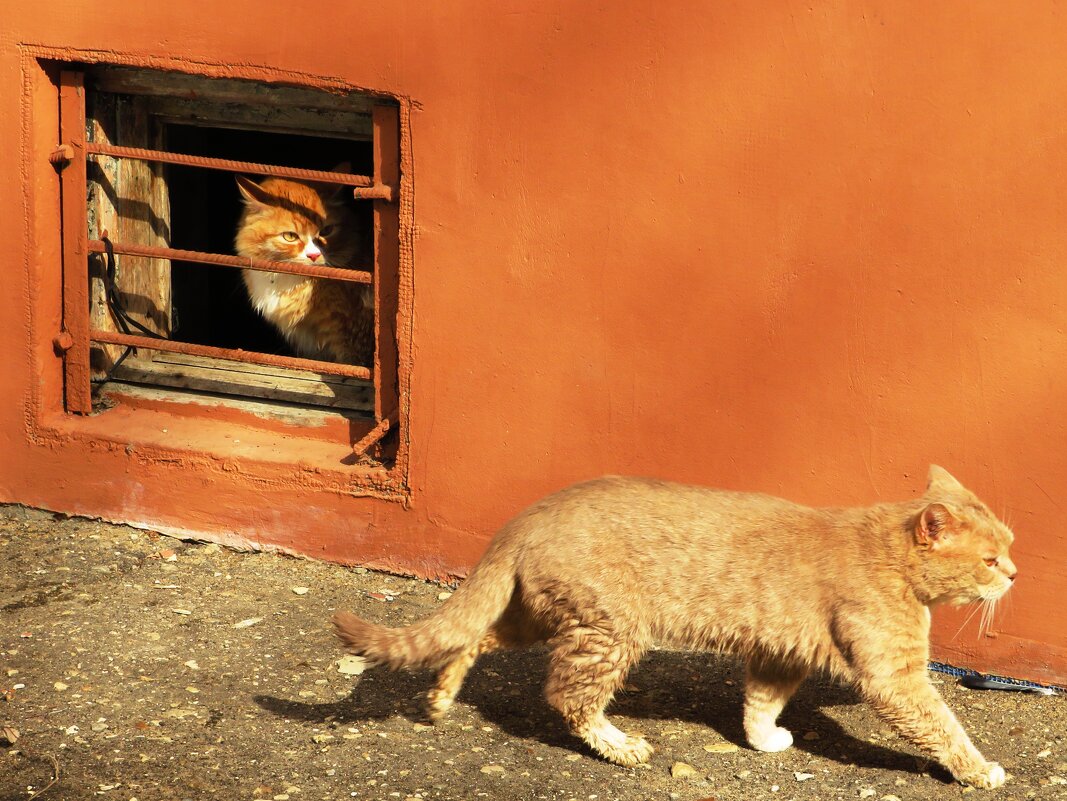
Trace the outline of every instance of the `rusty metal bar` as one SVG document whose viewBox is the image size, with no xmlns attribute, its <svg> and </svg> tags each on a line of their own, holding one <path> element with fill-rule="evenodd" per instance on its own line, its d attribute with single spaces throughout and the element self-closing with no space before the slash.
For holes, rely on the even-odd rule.
<svg viewBox="0 0 1067 801">
<path fill-rule="evenodd" d="M 284 273 L 369 284 L 374 281 L 371 272 L 334 267 L 327 267 L 279 262 L 220 254 L 123 243 L 112 243 L 113 250 L 117 254 L 184 261 L 195 263 L 246 268 L 260 271 Z M 89 240 L 88 250 L 93 253 L 106 253 L 106 248 L 102 240 Z"/>
<path fill-rule="evenodd" d="M 399 403 L 398 368 L 398 348 L 396 338 L 396 326 L 400 251 L 399 228 L 399 204 L 378 201 L 373 204 L 375 265 L 373 271 L 374 277 L 375 345 L 374 364 L 375 417 L 379 420 L 386 420 L 395 415 Z M 374 176 L 376 183 L 400 187 L 399 111 L 395 106 L 377 105 L 372 110 L 372 148 Z"/>
<path fill-rule="evenodd" d="M 60 168 L 62 226 L 63 330 L 58 338 L 67 349 L 57 346 L 57 351 L 62 352 L 64 360 L 65 405 L 68 412 L 86 414 L 92 411 L 89 341 L 90 294 L 86 247 L 88 228 L 86 200 L 85 107 L 84 76 L 81 72 L 65 71 L 60 74 L 60 133 L 70 159 L 65 164 L 61 161 L 52 162 Z"/>
<path fill-rule="evenodd" d="M 196 156 L 141 148 L 124 147 L 100 142 L 89 142 L 85 144 L 86 154 L 167 163 L 233 172 L 249 173 L 311 181 L 315 181 L 370 188 L 375 183 L 371 177 L 362 175 L 305 169 Z"/>
<path fill-rule="evenodd" d="M 391 429 L 396 427 L 398 423 L 398 416 L 395 412 L 389 417 L 382 420 L 367 434 L 354 444 L 352 449 L 354 454 L 359 455 L 363 454 L 379 442 Z"/>
<path fill-rule="evenodd" d="M 281 367 L 369 380 L 371 376 L 371 370 L 366 367 L 314 360 L 280 356 L 249 351 L 228 349 L 119 333 L 95 329 L 88 332 L 88 339 L 98 342 L 212 358 L 225 359 L 259 365 Z"/>
</svg>

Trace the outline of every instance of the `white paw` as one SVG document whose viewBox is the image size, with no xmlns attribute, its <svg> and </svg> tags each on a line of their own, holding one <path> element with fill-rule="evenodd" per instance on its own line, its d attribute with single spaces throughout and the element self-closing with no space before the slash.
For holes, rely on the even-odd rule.
<svg viewBox="0 0 1067 801">
<path fill-rule="evenodd" d="M 789 748 L 793 743 L 793 738 L 791 733 L 787 729 L 777 726 L 766 732 L 753 736 L 749 735 L 749 743 L 754 749 L 765 752 L 779 752 Z"/>
<path fill-rule="evenodd" d="M 983 789 L 995 789 L 1003 785 L 1006 780 L 1006 776 L 1005 771 L 999 763 L 993 762 L 987 764 L 984 772 L 967 783 Z"/>
</svg>

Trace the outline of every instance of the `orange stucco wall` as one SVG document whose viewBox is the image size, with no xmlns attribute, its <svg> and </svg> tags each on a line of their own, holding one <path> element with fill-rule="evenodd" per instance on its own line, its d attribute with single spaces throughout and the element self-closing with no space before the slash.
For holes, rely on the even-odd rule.
<svg viewBox="0 0 1067 801">
<path fill-rule="evenodd" d="M 0 237 L 7 255 L 0 301 L 0 499 L 431 575 L 460 574 L 475 561 L 495 527 L 526 503 L 571 481 L 613 471 L 778 493 L 811 504 L 858 504 L 919 493 L 929 462 L 946 465 L 1015 525 L 1021 578 L 990 639 L 952 613 L 936 614 L 936 653 L 947 661 L 1037 679 L 1067 682 L 1067 629 L 1060 610 L 1067 546 L 1061 511 L 1067 503 L 1067 48 L 1067 14 L 1054 2 L 939 4 L 906 0 L 829 3 L 625 3 L 599 7 L 565 1 L 338 3 L 316 12 L 273 0 L 142 5 L 98 0 L 20 6 L 0 32 Z M 411 373 L 405 396 L 408 502 L 354 494 L 341 467 L 328 469 L 284 435 L 245 429 L 238 417 L 207 423 L 159 409 L 118 409 L 74 426 L 61 415 L 61 374 L 50 343 L 59 326 L 56 177 L 41 160 L 55 143 L 55 108 L 37 84 L 35 54 L 75 61 L 103 60 L 267 80 L 365 87 L 404 99 L 414 208 Z M 97 425 L 110 425 L 130 441 L 97 436 Z"/>
</svg>

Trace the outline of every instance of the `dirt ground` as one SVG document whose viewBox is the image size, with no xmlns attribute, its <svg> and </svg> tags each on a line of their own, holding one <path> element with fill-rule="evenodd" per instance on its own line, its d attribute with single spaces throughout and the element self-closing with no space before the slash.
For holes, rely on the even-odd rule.
<svg viewBox="0 0 1067 801">
<path fill-rule="evenodd" d="M 796 799 L 953 799 L 984 794 L 961 786 L 891 733 L 847 688 L 809 679 L 782 719 L 797 737 L 796 747 L 780 754 L 759 754 L 744 747 L 740 725 L 740 668 L 721 656 L 656 652 L 641 662 L 612 711 L 621 728 L 645 732 L 657 749 L 650 766 L 627 770 L 600 761 L 571 737 L 540 695 L 545 653 L 537 650 L 488 656 L 475 668 L 447 722 L 429 727 L 421 708 L 431 678 L 427 673 L 345 672 L 327 623 L 335 608 L 349 608 L 371 619 L 397 624 L 421 618 L 440 605 L 447 587 L 360 570 L 260 553 L 238 553 L 212 545 L 187 543 L 127 527 L 10 506 L 0 507 L 0 726 L 14 742 L 0 745 L 0 801 L 24 799 L 133 801 L 223 799 L 318 801 L 349 799 L 574 799 L 578 801 Z M 933 676 L 985 755 L 1003 763 L 1011 778 L 997 798 L 1067 799 L 1067 705 L 1063 697 L 961 689 L 946 675 Z"/>
</svg>

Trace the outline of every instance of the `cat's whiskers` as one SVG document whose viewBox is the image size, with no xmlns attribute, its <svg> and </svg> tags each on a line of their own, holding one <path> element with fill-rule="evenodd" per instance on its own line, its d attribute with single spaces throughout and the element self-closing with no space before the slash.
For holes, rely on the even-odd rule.
<svg viewBox="0 0 1067 801">
<path fill-rule="evenodd" d="M 958 637 L 970 622 L 975 615 L 983 606 L 985 602 L 979 601 L 972 602 L 970 611 L 957 631 L 952 638 L 954 640 Z"/>
<path fill-rule="evenodd" d="M 982 603 L 982 615 L 979 623 L 978 636 L 980 638 L 991 632 L 996 609 L 997 599 L 985 599 Z"/>
</svg>

